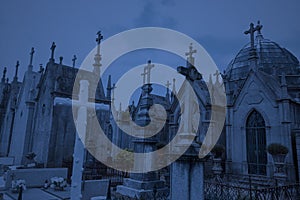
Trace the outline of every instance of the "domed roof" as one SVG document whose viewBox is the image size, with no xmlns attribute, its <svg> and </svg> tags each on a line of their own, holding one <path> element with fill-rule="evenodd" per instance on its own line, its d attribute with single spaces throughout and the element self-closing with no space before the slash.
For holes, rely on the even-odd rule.
<svg viewBox="0 0 300 200">
<path fill-rule="evenodd" d="M 257 68 L 269 74 L 281 74 L 284 70 L 285 74 L 299 74 L 299 62 L 297 58 L 290 52 L 286 49 L 281 47 L 276 43 L 265 38 L 259 33 L 256 37 L 254 44 L 254 48 L 256 52 L 257 58 Z M 246 77 L 250 69 L 251 49 L 251 43 L 249 43 L 243 47 L 236 56 L 230 63 L 225 73 L 233 78 L 235 77 L 240 78 Z"/>
</svg>

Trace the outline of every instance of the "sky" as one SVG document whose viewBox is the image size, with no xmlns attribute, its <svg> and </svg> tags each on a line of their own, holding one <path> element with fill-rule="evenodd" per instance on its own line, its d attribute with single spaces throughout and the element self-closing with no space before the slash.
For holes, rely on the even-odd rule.
<svg viewBox="0 0 300 200">
<path fill-rule="evenodd" d="M 39 64 L 47 65 L 50 55 L 50 46 L 54 40 L 56 44 L 55 57 L 57 63 L 60 55 L 64 57 L 63 63 L 71 66 L 74 53 L 77 57 L 76 66 L 80 64 L 96 44 L 95 40 L 97 31 L 101 30 L 104 36 L 104 40 L 123 31 L 141 27 L 162 27 L 172 29 L 184 33 L 199 42 L 211 56 L 221 71 L 225 68 L 243 46 L 249 42 L 249 37 L 242 33 L 249 28 L 250 22 L 256 23 L 259 19 L 263 27 L 262 32 L 265 38 L 271 39 L 292 52 L 296 57 L 300 57 L 300 20 L 300 1 L 295 0 L 283 1 L 266 0 L 236 1 L 231 0 L 225 1 L 209 1 L 189 0 L 185 1 L 173 0 L 158 0 L 154 1 L 148 0 L 107 1 L 97 0 L 63 0 L 53 0 L 49 1 L 31 0 L 23 1 L 22 0 L 0 1 L 0 71 L 1 77 L 4 66 L 8 68 L 7 74 L 11 81 L 14 74 L 16 61 L 20 60 L 19 75 L 19 80 L 21 80 L 28 66 L 31 47 L 35 48 L 33 63 L 35 71 L 39 70 Z M 145 55 L 138 62 L 149 59 L 149 56 Z M 134 63 L 138 65 L 143 63 Z"/>
</svg>

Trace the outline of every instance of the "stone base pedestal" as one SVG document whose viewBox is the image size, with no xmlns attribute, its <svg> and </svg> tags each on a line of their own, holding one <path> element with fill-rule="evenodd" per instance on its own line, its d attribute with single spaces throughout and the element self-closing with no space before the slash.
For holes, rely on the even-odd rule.
<svg viewBox="0 0 300 200">
<path fill-rule="evenodd" d="M 117 186 L 117 193 L 125 197 L 136 198 L 140 200 L 141 199 L 146 199 L 148 200 L 155 199 L 154 196 L 159 197 L 163 197 L 161 196 L 167 197 L 169 192 L 169 190 L 165 185 L 164 181 L 157 180 L 151 181 L 142 181 L 129 178 L 127 178 L 126 180 L 125 178 L 123 185 Z"/>
</svg>

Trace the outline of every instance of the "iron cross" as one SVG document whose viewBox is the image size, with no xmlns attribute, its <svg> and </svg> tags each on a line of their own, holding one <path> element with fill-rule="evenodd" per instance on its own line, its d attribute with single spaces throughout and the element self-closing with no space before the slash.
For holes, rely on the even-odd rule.
<svg viewBox="0 0 300 200">
<path fill-rule="evenodd" d="M 255 28 L 253 23 L 250 23 L 250 27 L 249 30 L 245 31 L 244 34 L 250 34 L 250 37 L 251 49 L 254 49 L 254 35 L 255 31 L 261 32 L 260 31 L 262 27 L 259 23 Z"/>
<path fill-rule="evenodd" d="M 74 55 L 72 60 L 73 64 L 73 66 L 72 64 L 73 68 L 75 67 L 75 63 L 77 59 L 76 55 Z"/>
<path fill-rule="evenodd" d="M 96 39 L 97 45 L 98 43 L 98 46 L 103 38 L 103 34 L 102 36 L 101 31 L 98 31 L 97 33 L 98 37 Z"/>
</svg>

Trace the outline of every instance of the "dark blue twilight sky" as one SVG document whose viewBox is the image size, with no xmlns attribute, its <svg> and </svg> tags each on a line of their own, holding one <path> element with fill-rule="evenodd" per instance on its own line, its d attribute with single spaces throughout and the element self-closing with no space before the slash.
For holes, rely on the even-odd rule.
<svg viewBox="0 0 300 200">
<path fill-rule="evenodd" d="M 1 1 L 0 6 L 0 69 L 1 77 L 4 66 L 8 67 L 8 75 L 11 81 L 14 73 L 15 61 L 20 60 L 19 80 L 22 78 L 29 61 L 29 54 L 31 47 L 35 47 L 36 51 L 33 62 L 35 70 L 38 70 L 40 62 L 45 66 L 50 56 L 50 47 L 53 40 L 57 45 L 55 54 L 57 63 L 59 55 L 64 57 L 64 64 L 71 65 L 71 59 L 75 53 L 78 58 L 77 63 L 80 64 L 91 49 L 95 47 L 95 33 L 101 29 L 105 39 L 122 31 L 138 27 L 155 26 L 169 28 L 185 33 L 203 45 L 222 71 L 243 45 L 249 41 L 249 37 L 242 34 L 249 26 L 250 21 L 255 23 L 259 19 L 264 26 L 262 32 L 265 38 L 271 39 L 293 52 L 296 57 L 300 57 L 300 11 L 300 1 L 295 0 L 287 1 L 262 0 L 240 1 L 206 1 L 152 0 L 128 0 L 124 1 L 80 0 L 67 1 L 55 0 L 48 1 L 32 0 L 21 1 L 12 0 L 8 1 Z"/>
</svg>

